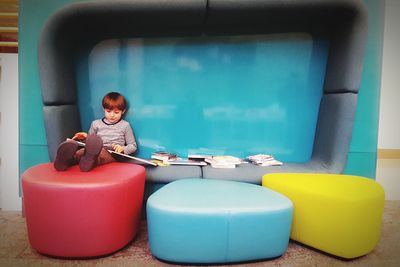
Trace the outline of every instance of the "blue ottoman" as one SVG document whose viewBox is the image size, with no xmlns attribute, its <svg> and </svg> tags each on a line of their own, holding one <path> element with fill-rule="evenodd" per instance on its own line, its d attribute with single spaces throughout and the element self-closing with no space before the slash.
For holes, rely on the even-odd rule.
<svg viewBox="0 0 400 267">
<path fill-rule="evenodd" d="M 147 216 L 149 243 L 151 252 L 157 258 L 168 261 L 186 263 L 223 263 L 256 260 L 280 256 L 287 250 L 290 234 L 293 208 L 290 200 L 277 192 L 252 184 L 230 181 L 202 179 L 184 179 L 175 181 L 166 185 L 150 196 L 147 202 Z"/>
</svg>

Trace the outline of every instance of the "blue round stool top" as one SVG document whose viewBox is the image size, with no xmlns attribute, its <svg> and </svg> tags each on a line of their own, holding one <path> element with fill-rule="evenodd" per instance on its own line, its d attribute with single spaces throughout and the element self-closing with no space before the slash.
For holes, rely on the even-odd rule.
<svg viewBox="0 0 400 267">
<path fill-rule="evenodd" d="M 183 179 L 168 184 L 157 191 L 149 197 L 147 204 L 147 211 L 148 231 L 150 248 L 153 255 L 161 259 L 174 262 L 197 263 L 221 263 L 256 260 L 280 256 L 286 251 L 288 244 L 293 210 L 291 201 L 281 194 L 257 185 L 231 181 L 204 179 Z"/>
</svg>

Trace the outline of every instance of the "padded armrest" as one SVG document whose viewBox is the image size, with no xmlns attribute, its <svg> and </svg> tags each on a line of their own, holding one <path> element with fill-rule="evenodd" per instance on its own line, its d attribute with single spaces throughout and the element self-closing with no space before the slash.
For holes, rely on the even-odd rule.
<svg viewBox="0 0 400 267">
<path fill-rule="evenodd" d="M 47 138 L 47 143 L 49 151 L 50 160 L 54 161 L 56 153 L 58 147 L 61 142 L 66 140 L 66 138 L 70 138 L 77 132 L 81 131 L 79 112 L 76 105 L 63 105 L 59 106 L 44 106 L 43 109 L 45 121 L 45 127 Z"/>
</svg>

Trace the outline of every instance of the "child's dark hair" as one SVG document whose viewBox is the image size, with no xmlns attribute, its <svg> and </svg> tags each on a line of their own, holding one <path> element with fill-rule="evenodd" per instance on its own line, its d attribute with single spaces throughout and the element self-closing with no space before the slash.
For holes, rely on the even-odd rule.
<svg viewBox="0 0 400 267">
<path fill-rule="evenodd" d="M 127 104 L 125 99 L 120 93 L 114 92 L 110 92 L 104 96 L 102 101 L 102 105 L 104 109 L 111 109 L 111 110 L 116 108 L 120 110 L 126 110 L 127 108 Z"/>
</svg>

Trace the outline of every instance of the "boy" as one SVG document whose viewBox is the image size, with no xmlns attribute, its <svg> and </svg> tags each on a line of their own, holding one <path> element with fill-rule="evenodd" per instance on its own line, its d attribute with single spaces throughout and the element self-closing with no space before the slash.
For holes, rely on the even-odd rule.
<svg viewBox="0 0 400 267">
<path fill-rule="evenodd" d="M 59 171 L 64 171 L 70 166 L 77 164 L 79 161 L 79 166 L 82 171 L 91 171 L 95 166 L 117 161 L 117 160 L 108 150 L 113 150 L 120 153 L 131 154 L 137 150 L 137 146 L 133 132 L 129 123 L 121 118 L 126 112 L 127 105 L 125 98 L 120 94 L 116 92 L 111 92 L 103 97 L 102 104 L 104 111 L 104 118 L 93 121 L 90 127 L 88 134 L 84 132 L 79 132 L 74 135 L 73 140 L 68 140 L 61 143 L 58 149 L 54 165 L 55 169 Z M 75 140 L 86 140 L 85 148 L 80 149 L 78 144 Z"/>
</svg>

